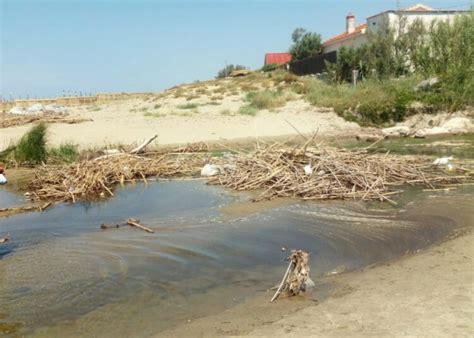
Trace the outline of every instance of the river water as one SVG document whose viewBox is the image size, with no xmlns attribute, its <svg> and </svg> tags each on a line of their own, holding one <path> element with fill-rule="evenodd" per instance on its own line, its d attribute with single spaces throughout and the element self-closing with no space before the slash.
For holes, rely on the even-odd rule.
<svg viewBox="0 0 474 338">
<path fill-rule="evenodd" d="M 420 193 L 417 189 L 403 196 L 397 208 L 353 202 L 316 203 L 285 200 L 255 204 L 249 203 L 250 194 L 236 193 L 199 181 L 171 181 L 132 185 L 118 189 L 115 197 L 107 201 L 83 204 L 62 204 L 51 208 L 42 213 L 28 213 L 0 219 L 0 236 L 9 233 L 13 240 L 0 247 L 0 335 L 111 337 L 146 337 L 195 318 L 214 314 L 236 305 L 279 282 L 287 264 L 284 260 L 292 247 L 311 251 L 311 276 L 317 283 L 323 275 L 333 272 L 348 271 L 413 252 L 442 239 L 458 229 L 472 224 L 471 210 L 474 205 L 472 189 L 449 192 Z M 156 231 L 153 235 L 127 226 L 115 229 L 101 230 L 100 223 L 120 223 L 131 216 Z M 4 189 L 0 193 L 0 207 L 21 203 L 22 197 Z M 324 296 L 322 288 L 314 291 L 320 298 Z"/>
</svg>

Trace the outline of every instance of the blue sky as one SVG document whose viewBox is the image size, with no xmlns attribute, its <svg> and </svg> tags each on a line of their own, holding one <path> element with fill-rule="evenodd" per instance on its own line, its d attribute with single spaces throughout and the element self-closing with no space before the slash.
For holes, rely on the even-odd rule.
<svg viewBox="0 0 474 338">
<path fill-rule="evenodd" d="M 237 63 L 255 69 L 261 67 L 265 52 L 288 51 L 292 31 L 299 26 L 317 32 L 326 38 L 343 31 L 345 27 L 345 17 L 348 12 L 355 14 L 357 23 L 363 23 L 366 17 L 397 6 L 397 0 L 369 1 L 365 0 L 341 1 L 279 0 L 135 0 L 0 0 L 1 43 L 0 56 L 1 95 L 7 99 L 12 93 L 14 97 L 33 97 L 62 95 L 63 91 L 77 92 L 156 91 L 182 83 L 210 79 L 226 64 Z M 469 8 L 470 0 L 429 0 L 422 2 L 436 8 Z M 406 7 L 422 0 L 407 1 L 399 0 L 401 7 Z"/>
</svg>

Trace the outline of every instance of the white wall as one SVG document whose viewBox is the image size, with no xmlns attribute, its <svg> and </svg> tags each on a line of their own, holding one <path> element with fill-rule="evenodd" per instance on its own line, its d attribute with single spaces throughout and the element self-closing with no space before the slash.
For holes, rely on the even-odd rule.
<svg viewBox="0 0 474 338">
<path fill-rule="evenodd" d="M 458 13 L 433 13 L 415 12 L 411 13 L 405 12 L 401 15 L 406 18 L 406 27 L 410 26 L 415 20 L 420 19 L 425 25 L 428 28 L 434 20 L 440 21 L 453 20 L 456 15 L 461 15 Z M 388 18 L 389 22 L 392 27 L 397 27 L 399 22 L 400 16 L 394 13 L 388 12 L 390 13 L 381 13 L 375 16 L 371 17 L 367 19 L 368 29 L 372 31 L 376 32 L 384 20 Z"/>
<path fill-rule="evenodd" d="M 367 35 L 368 34 L 363 34 L 361 33 L 347 39 L 341 40 L 333 43 L 327 46 L 324 46 L 323 51 L 325 53 L 338 50 L 343 46 L 345 46 L 351 48 L 357 48 L 364 44 L 368 42 Z"/>
</svg>

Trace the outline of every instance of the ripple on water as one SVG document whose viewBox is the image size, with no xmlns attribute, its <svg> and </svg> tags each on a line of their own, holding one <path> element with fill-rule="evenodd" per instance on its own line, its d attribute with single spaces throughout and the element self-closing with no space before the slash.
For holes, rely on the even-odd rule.
<svg viewBox="0 0 474 338">
<path fill-rule="evenodd" d="M 117 192 L 117 197 L 105 203 L 82 205 L 61 205 L 41 214 L 25 214 L 0 220 L 0 227 L 8 229 L 15 240 L 6 246 L 13 252 L 0 258 L 0 301 L 4 315 L 0 323 L 13 323 L 13 329 L 48 336 L 75 334 L 85 336 L 107 336 L 148 335 L 187 319 L 218 312 L 272 285 L 279 280 L 286 264 L 283 260 L 288 253 L 280 251 L 281 246 L 305 249 L 312 252 L 312 277 L 319 276 L 340 266 L 349 270 L 415 250 L 444 236 L 460 223 L 435 211 L 448 212 L 436 205 L 436 199 L 427 203 L 432 209 L 417 205 L 416 212 L 394 210 L 371 212 L 361 203 L 298 203 L 290 201 L 245 216 L 221 214 L 221 207 L 241 200 L 241 196 L 216 187 L 209 187 L 200 182 L 167 182 L 149 185 L 145 190 L 143 184 Z M 128 227 L 103 231 L 98 228 L 102 222 L 114 223 L 138 214 L 143 223 L 157 230 L 153 235 Z M 17 328 L 14 323 L 24 323 Z"/>
</svg>

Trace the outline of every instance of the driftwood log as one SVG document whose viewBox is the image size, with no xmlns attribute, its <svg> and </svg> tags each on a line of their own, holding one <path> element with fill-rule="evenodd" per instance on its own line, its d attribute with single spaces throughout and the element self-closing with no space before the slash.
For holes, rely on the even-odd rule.
<svg viewBox="0 0 474 338">
<path fill-rule="evenodd" d="M 280 295 L 284 294 L 288 296 L 294 296 L 306 291 L 307 283 L 310 279 L 309 278 L 309 253 L 301 250 L 292 250 L 291 255 L 288 257 L 289 263 L 288 267 L 278 288 L 271 300 L 272 302 L 279 298 Z"/>
<path fill-rule="evenodd" d="M 129 218 L 126 222 L 127 223 L 119 224 L 110 224 L 102 223 L 100 227 L 102 229 L 107 230 L 105 229 L 119 228 L 126 225 L 138 228 L 145 231 L 149 233 L 154 233 L 154 230 L 151 229 L 141 224 L 140 225 L 140 221 L 133 218 Z"/>
<path fill-rule="evenodd" d="M 17 213 L 29 211 L 33 211 L 35 210 L 39 211 L 43 211 L 49 207 L 50 205 L 51 207 L 52 202 L 47 202 L 43 204 L 36 206 L 32 206 L 16 207 L 0 208 L 0 213 L 5 212 Z"/>
</svg>

